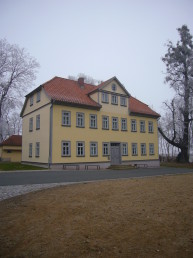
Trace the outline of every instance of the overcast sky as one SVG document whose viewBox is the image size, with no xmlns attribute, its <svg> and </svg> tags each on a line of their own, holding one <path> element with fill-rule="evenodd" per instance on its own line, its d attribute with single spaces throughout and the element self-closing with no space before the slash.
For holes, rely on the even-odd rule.
<svg viewBox="0 0 193 258">
<path fill-rule="evenodd" d="M 0 38 L 6 38 L 9 43 L 16 44 L 27 49 L 30 54 L 37 59 L 41 66 L 35 82 L 34 88 L 56 76 L 67 78 L 70 75 L 76 75 L 80 73 L 84 73 L 96 79 L 104 81 L 114 76 L 123 84 L 131 95 L 146 103 L 156 111 L 162 113 L 161 107 L 163 101 L 172 97 L 173 91 L 164 82 L 164 76 L 165 66 L 161 59 L 167 50 L 165 45 L 169 39 L 175 44 L 179 38 L 176 28 L 178 28 L 185 24 L 189 27 L 191 34 L 193 34 L 193 0 L 68 0 L 0 0 Z"/>
</svg>

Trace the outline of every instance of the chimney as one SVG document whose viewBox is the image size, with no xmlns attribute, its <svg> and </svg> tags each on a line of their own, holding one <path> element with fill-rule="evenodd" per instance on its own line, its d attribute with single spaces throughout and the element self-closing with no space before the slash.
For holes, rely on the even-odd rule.
<svg viewBox="0 0 193 258">
<path fill-rule="evenodd" d="M 78 83 L 81 89 L 84 89 L 84 77 L 79 77 L 78 79 Z"/>
</svg>

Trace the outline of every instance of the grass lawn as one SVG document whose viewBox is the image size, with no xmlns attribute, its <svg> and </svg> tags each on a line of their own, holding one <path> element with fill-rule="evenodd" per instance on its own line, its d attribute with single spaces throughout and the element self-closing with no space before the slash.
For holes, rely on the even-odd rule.
<svg viewBox="0 0 193 258">
<path fill-rule="evenodd" d="M 147 178 L 107 181 L 64 186 L 40 191 L 2 201 L 0 203 L 0 257 L 44 257 L 49 258 L 68 257 L 93 257 L 102 257 L 106 258 L 113 257 L 138 257 L 142 258 L 152 257 L 167 258 L 176 257 L 185 258 L 192 257 L 193 251 L 193 174 L 170 176 Z"/>
<path fill-rule="evenodd" d="M 28 165 L 22 164 L 18 162 L 0 162 L 0 171 L 6 171 L 21 170 L 41 170 L 46 168 L 44 168 L 31 165 Z"/>
<path fill-rule="evenodd" d="M 184 163 L 170 162 L 161 162 L 160 165 L 164 167 L 168 167 L 183 168 L 188 168 L 193 169 L 193 163 Z"/>
</svg>

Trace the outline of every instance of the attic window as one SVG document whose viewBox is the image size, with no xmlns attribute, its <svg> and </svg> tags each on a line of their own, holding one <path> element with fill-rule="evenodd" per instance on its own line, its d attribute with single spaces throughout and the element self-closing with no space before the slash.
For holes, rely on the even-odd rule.
<svg viewBox="0 0 193 258">
<path fill-rule="evenodd" d="M 116 84 L 113 83 L 112 86 L 112 91 L 116 91 L 117 87 L 116 88 Z"/>
<path fill-rule="evenodd" d="M 33 104 L 33 94 L 30 98 L 30 106 L 34 105 Z"/>
<path fill-rule="evenodd" d="M 36 102 L 40 102 L 41 96 L 41 92 L 39 91 L 38 90 L 37 95 Z"/>
</svg>

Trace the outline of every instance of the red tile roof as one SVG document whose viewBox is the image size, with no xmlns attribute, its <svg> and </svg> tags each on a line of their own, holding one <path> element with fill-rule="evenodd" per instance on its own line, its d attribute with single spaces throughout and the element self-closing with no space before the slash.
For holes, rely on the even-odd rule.
<svg viewBox="0 0 193 258">
<path fill-rule="evenodd" d="M 47 82 L 42 85 L 44 88 L 49 97 L 54 100 L 74 104 L 83 105 L 92 107 L 99 108 L 102 106 L 96 102 L 89 97 L 88 93 L 92 91 L 97 87 L 95 86 L 90 84 L 84 83 L 84 88 L 81 88 L 77 81 L 62 78 L 56 77 L 53 78 L 53 79 Z"/>
<path fill-rule="evenodd" d="M 20 135 L 13 135 L 11 136 L 7 139 L 3 141 L 0 145 L 3 146 L 22 146 L 22 136 Z"/>
<path fill-rule="evenodd" d="M 144 103 L 133 97 L 130 97 L 129 100 L 129 109 L 130 113 L 138 114 L 143 115 L 147 115 L 157 117 L 157 118 L 161 116 L 160 115 L 154 111 L 147 105 Z"/>
</svg>

